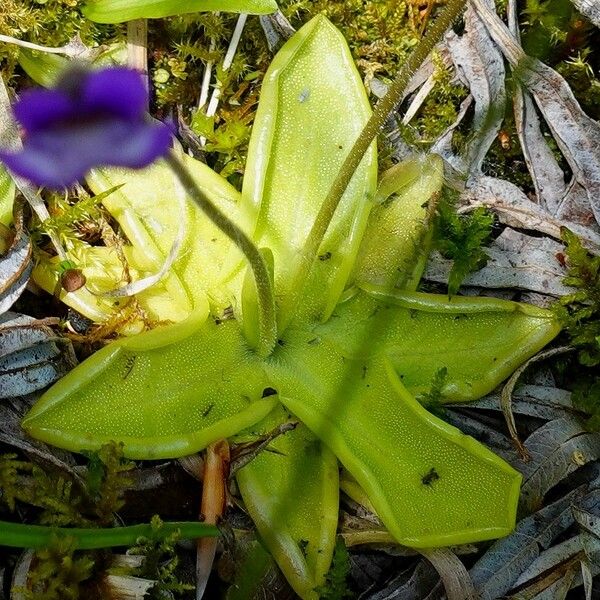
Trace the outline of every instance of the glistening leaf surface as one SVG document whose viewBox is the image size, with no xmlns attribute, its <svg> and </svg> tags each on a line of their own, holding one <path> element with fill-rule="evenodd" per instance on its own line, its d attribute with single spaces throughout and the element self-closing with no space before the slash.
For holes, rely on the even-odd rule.
<svg viewBox="0 0 600 600">
<path fill-rule="evenodd" d="M 339 498 L 338 464 L 335 455 L 302 424 L 297 428 L 282 435 L 269 445 L 269 451 L 264 451 L 238 472 L 237 481 L 246 509 L 256 525 L 262 539 L 296 593 L 304 599 L 318 600 L 314 588 L 324 585 L 331 561 L 335 544 Z M 289 419 L 290 415 L 281 406 L 276 409 L 261 423 L 252 427 L 252 431 L 261 430 L 267 431 Z"/>
<path fill-rule="evenodd" d="M 374 286 L 367 286 L 369 294 L 361 292 L 337 307 L 331 320 L 315 329 L 315 335 L 327 340 L 337 348 L 341 355 L 356 360 L 368 360 L 385 356 L 391 361 L 404 385 L 415 395 L 429 391 L 433 380 L 440 369 L 445 368 L 448 373 L 441 393 L 445 401 L 467 401 L 477 399 L 490 391 L 512 373 L 517 366 L 535 354 L 558 334 L 560 326 L 551 312 L 525 304 L 488 298 L 451 297 L 398 290 L 393 292 Z"/>
<path fill-rule="evenodd" d="M 358 285 L 371 284 L 390 289 L 397 287 L 413 290 L 417 287 L 429 253 L 432 224 L 428 222 L 428 204 L 435 201 L 435 195 L 441 191 L 443 183 L 443 161 L 437 154 L 427 155 L 416 155 L 405 160 L 386 171 L 381 178 L 374 201 L 375 205 L 369 215 L 368 224 L 361 245 L 351 281 Z"/>
<path fill-rule="evenodd" d="M 270 248 L 274 256 L 276 294 L 281 312 L 288 312 L 291 281 L 297 258 L 327 193 L 345 158 L 371 113 L 363 85 L 345 41 L 337 29 L 325 17 L 315 17 L 293 36 L 278 53 L 265 76 L 251 138 L 242 194 L 244 209 L 254 217 L 256 244 Z M 374 144 L 354 175 L 329 228 L 313 270 L 313 280 L 303 291 L 302 308 L 321 316 L 332 310 L 348 279 L 364 230 L 376 184 L 377 166 Z"/>
<path fill-rule="evenodd" d="M 400 543 L 416 547 L 429 547 L 477 541 L 507 535 L 514 525 L 521 476 L 502 460 L 473 439 L 427 412 L 405 389 L 386 358 L 365 361 L 346 359 L 333 347 L 324 341 L 317 345 L 303 332 L 293 342 L 297 349 L 304 348 L 302 360 L 286 360 L 281 356 L 274 367 L 280 380 L 280 399 L 321 439 L 329 446 L 366 492 L 383 523 Z"/>
<path fill-rule="evenodd" d="M 191 454 L 219 439 L 228 437 L 259 421 L 272 410 L 277 401 L 272 398 L 262 398 L 262 392 L 267 385 L 261 363 L 248 351 L 235 320 L 218 323 L 203 314 L 182 323 L 117 341 L 96 353 L 51 388 L 35 406 L 23 422 L 23 427 L 36 438 L 72 451 L 95 450 L 108 441 L 115 440 L 124 442 L 126 455 L 131 458 L 155 459 Z"/>
<path fill-rule="evenodd" d="M 357 72 L 344 39 L 326 18 L 315 18 L 294 35 L 277 55 L 266 74 L 252 134 L 242 196 L 243 208 L 254 222 L 254 237 L 260 247 L 268 247 L 274 266 L 276 291 L 279 307 L 284 313 L 291 308 L 288 301 L 297 254 L 303 246 L 321 205 L 346 155 L 371 113 L 362 82 Z M 337 520 L 338 486 L 337 462 L 332 452 L 304 426 L 277 439 L 272 445 L 279 453 L 264 452 L 237 475 L 245 504 L 267 546 L 295 591 L 304 599 L 318 598 L 314 588 L 323 585 L 333 552 Z M 332 310 L 350 274 L 365 226 L 376 182 L 376 161 L 374 145 L 348 189 L 314 267 L 312 279 L 304 291 L 301 310 L 313 317 L 322 317 Z M 258 321 L 251 310 L 253 299 L 252 286 L 248 284 L 243 291 L 244 328 Z"/>
</svg>

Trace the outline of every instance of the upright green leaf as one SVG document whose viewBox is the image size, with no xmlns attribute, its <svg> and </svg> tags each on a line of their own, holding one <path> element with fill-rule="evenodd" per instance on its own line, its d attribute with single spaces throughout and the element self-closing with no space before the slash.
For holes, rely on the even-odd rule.
<svg viewBox="0 0 600 600">
<path fill-rule="evenodd" d="M 0 163 L 0 224 L 7 226 L 11 224 L 13 219 L 12 216 L 13 206 L 15 195 L 15 185 L 12 179 L 4 167 Z"/>
<path fill-rule="evenodd" d="M 263 14 L 273 13 L 277 10 L 276 0 L 133 0 L 89 0 L 82 10 L 86 17 L 93 21 L 101 23 L 117 23 L 142 18 L 159 18 L 176 15 L 205 11 L 218 11 L 240 13 Z"/>
<path fill-rule="evenodd" d="M 64 69 L 70 64 L 70 60 L 64 56 L 42 52 L 38 52 L 27 49 L 21 49 L 18 58 L 20 65 L 30 78 L 38 84 L 44 87 L 51 87 L 56 81 Z"/>
<path fill-rule="evenodd" d="M 255 239 L 259 245 L 269 247 L 274 255 L 276 293 L 282 313 L 289 311 L 290 280 L 298 253 L 302 248 L 320 207 L 342 163 L 371 113 L 364 87 L 344 39 L 336 28 L 324 17 L 318 15 L 303 27 L 279 51 L 266 74 L 251 139 L 242 194 L 244 209 L 251 214 L 255 224 Z M 350 274 L 366 223 L 376 184 L 377 164 L 374 144 L 357 171 L 340 205 L 321 248 L 311 283 L 304 291 L 303 309 L 321 317 L 332 311 Z"/>
<path fill-rule="evenodd" d="M 443 183 L 443 161 L 438 155 L 433 154 L 412 157 L 401 162 L 384 173 L 377 190 L 374 207 L 371 211 L 360 249 L 352 280 L 358 284 L 372 284 L 391 289 L 397 286 L 404 289 L 416 289 L 428 257 L 432 228 L 428 215 L 428 205 L 441 190 Z"/>
</svg>

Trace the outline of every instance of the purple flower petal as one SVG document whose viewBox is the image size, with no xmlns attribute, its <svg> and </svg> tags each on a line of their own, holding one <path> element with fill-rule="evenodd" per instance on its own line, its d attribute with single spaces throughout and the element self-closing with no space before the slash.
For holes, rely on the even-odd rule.
<svg viewBox="0 0 600 600">
<path fill-rule="evenodd" d="M 75 108 L 72 100 L 62 92 L 57 90 L 43 90 L 35 89 L 24 93 L 14 108 L 15 117 L 30 135 L 40 129 L 41 129 L 58 120 L 68 119 L 74 117 Z"/>
<path fill-rule="evenodd" d="M 118 67 L 89 73 L 85 78 L 82 84 L 80 103 L 81 109 L 87 113 L 95 113 L 102 112 L 126 119 L 141 119 L 146 109 L 148 94 L 141 75 L 136 71 L 122 67 Z"/>
<path fill-rule="evenodd" d="M 172 145 L 172 135 L 169 128 L 164 123 L 149 123 L 143 122 L 136 127 L 132 127 L 128 136 L 123 140 L 117 152 L 112 152 L 106 159 L 105 164 L 109 165 L 126 167 L 136 169 L 141 168 L 150 164 L 160 157 L 166 155 Z"/>
<path fill-rule="evenodd" d="M 0 161 L 11 171 L 15 174 L 20 176 L 39 185 L 48 187 L 49 189 L 60 190 L 77 181 L 77 178 L 73 179 L 68 177 L 63 165 L 56 160 L 49 160 L 47 154 L 43 152 L 29 147 L 27 150 L 19 153 L 12 153 L 0 152 Z"/>
<path fill-rule="evenodd" d="M 24 96 L 14 110 L 28 132 L 22 151 L 17 153 L 0 153 L 0 158 L 11 171 L 41 186 L 57 189 L 67 187 L 82 179 L 91 168 L 105 165 L 139 168 L 146 166 L 170 150 L 171 134 L 167 125 L 145 118 L 147 94 L 142 78 L 137 72 L 124 68 L 109 68 L 101 71 L 87 72 L 80 67 L 67 72 L 61 79 L 56 90 L 32 92 Z"/>
<path fill-rule="evenodd" d="M 144 167 L 168 152 L 171 142 L 171 135 L 167 125 L 142 121 L 134 123 L 120 119 L 111 119 L 106 117 L 92 121 L 76 122 L 66 126 L 51 128 L 36 134 L 25 146 L 22 152 L 13 154 L 0 153 L 0 158 L 10 170 L 42 186 L 58 190 L 72 185 L 83 178 L 88 171 L 95 166 L 120 166 L 132 168 Z"/>
</svg>

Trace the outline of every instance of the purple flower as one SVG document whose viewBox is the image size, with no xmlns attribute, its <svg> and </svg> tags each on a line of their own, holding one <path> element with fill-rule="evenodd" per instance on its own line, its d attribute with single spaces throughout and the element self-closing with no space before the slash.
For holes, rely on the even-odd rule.
<svg viewBox="0 0 600 600">
<path fill-rule="evenodd" d="M 140 168 L 146 166 L 167 153 L 171 143 L 171 132 L 165 124 L 151 120 L 146 114 L 147 92 L 141 76 L 136 71 L 122 67 L 86 72 L 80 68 L 71 69 L 61 78 L 54 90 L 31 90 L 24 94 L 14 108 L 16 117 L 25 130 L 24 147 L 19 153 L 0 152 L 0 160 L 13 172 L 39 185 L 58 190 L 69 186 L 81 179 L 91 167 L 107 165 Z"/>
</svg>

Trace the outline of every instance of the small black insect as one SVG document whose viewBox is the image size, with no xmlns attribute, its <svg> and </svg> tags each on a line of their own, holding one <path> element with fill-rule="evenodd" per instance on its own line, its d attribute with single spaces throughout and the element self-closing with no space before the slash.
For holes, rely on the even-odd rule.
<svg viewBox="0 0 600 600">
<path fill-rule="evenodd" d="M 439 475 L 434 467 L 432 467 L 427 474 L 426 474 L 421 478 L 422 484 L 428 486 L 432 486 L 434 482 L 440 479 Z"/>
<path fill-rule="evenodd" d="M 137 357 L 136 355 L 131 355 L 126 358 L 124 367 L 124 371 L 122 377 L 123 380 L 127 379 L 133 369 L 134 368 Z"/>
</svg>

